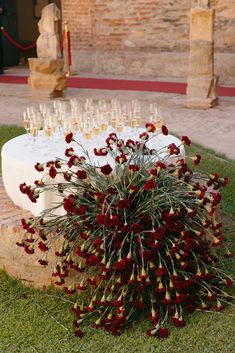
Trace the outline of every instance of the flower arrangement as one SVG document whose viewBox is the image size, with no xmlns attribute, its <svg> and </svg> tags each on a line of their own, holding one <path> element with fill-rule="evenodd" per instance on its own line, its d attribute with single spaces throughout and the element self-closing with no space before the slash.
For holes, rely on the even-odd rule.
<svg viewBox="0 0 235 353">
<path fill-rule="evenodd" d="M 221 311 L 231 297 L 226 292 L 225 287 L 231 287 L 233 280 L 219 268 L 219 257 L 217 249 L 224 243 L 221 228 L 222 224 L 217 222 L 216 211 L 221 198 L 218 189 L 228 183 L 227 178 L 222 178 L 215 174 L 207 176 L 192 170 L 180 155 L 180 148 L 173 144 L 166 147 L 167 152 L 161 160 L 158 151 L 148 149 L 146 145 L 151 138 L 157 138 L 159 133 L 168 134 L 167 128 L 163 125 L 161 131 L 156 129 L 154 124 L 148 123 L 139 141 L 128 140 L 123 142 L 114 132 L 107 137 L 105 148 L 94 149 L 95 155 L 101 158 L 108 155 L 112 157 L 115 167 L 107 164 L 97 167 L 92 164 L 85 150 L 83 156 L 78 156 L 72 147 L 65 150 L 66 160 L 49 161 L 44 165 L 37 163 L 35 167 L 39 172 L 46 172 L 53 180 L 59 174 L 65 181 L 47 184 L 43 179 L 35 181 L 35 186 L 20 185 L 20 190 L 29 197 L 32 202 L 36 202 L 41 192 L 52 190 L 61 194 L 61 203 L 45 211 L 37 219 L 21 220 L 26 235 L 18 244 L 30 255 L 38 249 L 44 254 L 38 262 L 42 265 L 48 265 L 47 254 L 54 239 L 60 237 L 62 241 L 61 249 L 55 253 L 57 261 L 52 275 L 56 278 L 55 285 L 64 286 L 65 293 L 74 297 L 74 305 L 72 309 L 75 315 L 74 325 L 76 337 L 83 337 L 82 324 L 92 316 L 95 329 L 101 327 L 117 336 L 134 321 L 142 310 L 149 315 L 151 327 L 147 332 L 148 336 L 167 337 L 169 333 L 166 325 L 170 322 L 178 328 L 185 326 L 185 313 L 191 313 L 198 309 L 204 311 L 212 310 Z M 66 280 L 71 271 L 78 273 L 77 279 L 67 285 Z M 53 212 L 59 207 L 63 207 L 65 212 L 63 216 L 54 217 Z M 190 145 L 189 137 L 183 136 L 182 142 L 185 146 Z M 67 143 L 75 142 L 72 133 L 66 136 Z M 199 164 L 201 158 L 198 154 L 193 160 L 195 167 Z M 233 255 L 229 250 L 225 250 L 225 258 Z M 87 292 L 81 302 L 80 292 Z"/>
</svg>

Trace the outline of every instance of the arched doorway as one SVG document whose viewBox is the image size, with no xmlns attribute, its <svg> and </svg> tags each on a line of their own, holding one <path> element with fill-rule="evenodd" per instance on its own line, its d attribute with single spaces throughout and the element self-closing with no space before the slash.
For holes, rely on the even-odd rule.
<svg viewBox="0 0 235 353">
<path fill-rule="evenodd" d="M 25 46 L 29 45 L 37 39 L 39 35 L 38 28 L 37 24 L 40 18 L 43 7 L 50 3 L 54 2 L 61 10 L 61 0 L 9 0 L 5 1 L 6 13 L 3 20 L 3 25 L 5 29 L 16 41 Z M 3 41 L 4 55 L 4 62 L 5 66 L 10 66 L 17 65 L 19 61 L 26 62 L 28 57 L 36 57 L 36 50 L 35 48 L 28 51 L 23 51 L 16 48 L 6 39 L 4 37 Z"/>
</svg>

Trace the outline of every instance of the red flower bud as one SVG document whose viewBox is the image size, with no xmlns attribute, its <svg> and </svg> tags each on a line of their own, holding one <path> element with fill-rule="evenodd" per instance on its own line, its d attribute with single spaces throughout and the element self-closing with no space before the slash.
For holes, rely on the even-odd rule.
<svg viewBox="0 0 235 353">
<path fill-rule="evenodd" d="M 66 143 L 71 143 L 71 142 L 73 139 L 73 133 L 72 132 L 68 134 L 67 134 L 65 138 Z"/>
</svg>

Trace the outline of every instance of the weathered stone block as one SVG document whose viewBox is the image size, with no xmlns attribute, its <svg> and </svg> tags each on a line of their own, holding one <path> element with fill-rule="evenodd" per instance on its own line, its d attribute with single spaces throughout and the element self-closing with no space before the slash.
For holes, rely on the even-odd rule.
<svg viewBox="0 0 235 353">
<path fill-rule="evenodd" d="M 28 79 L 28 83 L 31 89 L 31 95 L 34 96 L 40 95 L 45 97 L 52 98 L 58 97 L 63 95 L 63 92 L 66 87 L 66 76 L 63 72 L 64 60 L 60 59 L 53 60 L 51 59 L 33 58 L 29 58 L 30 75 Z"/>
<path fill-rule="evenodd" d="M 189 67 L 189 73 L 187 91 L 187 100 L 185 103 L 185 107 L 204 109 L 210 108 L 218 103 L 218 77 L 214 75 L 214 46 L 213 37 L 214 15 L 214 10 L 208 8 L 209 5 L 209 1 L 199 1 L 198 4 L 202 7 L 198 7 L 191 9 L 190 24 L 190 44 Z"/>
<path fill-rule="evenodd" d="M 214 15 L 214 9 L 194 8 L 191 10 L 190 25 L 190 41 L 197 40 L 206 40 L 211 42 L 213 41 L 213 37 Z"/>
<path fill-rule="evenodd" d="M 30 72 L 36 72 L 44 74 L 50 74 L 58 72 L 62 72 L 64 65 L 64 60 L 62 59 L 52 59 L 34 58 L 29 58 L 28 60 Z"/>
<path fill-rule="evenodd" d="M 211 77 L 214 73 L 213 49 L 213 47 L 212 43 L 204 40 L 199 40 L 191 42 L 190 48 L 189 65 L 189 72 L 188 70 L 189 75 L 201 76 L 202 75 L 211 75 Z"/>
</svg>

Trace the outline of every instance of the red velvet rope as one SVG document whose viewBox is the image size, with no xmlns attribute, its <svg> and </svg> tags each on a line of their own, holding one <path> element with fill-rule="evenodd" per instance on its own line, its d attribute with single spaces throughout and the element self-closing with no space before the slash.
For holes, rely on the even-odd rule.
<svg viewBox="0 0 235 353">
<path fill-rule="evenodd" d="M 27 46 L 23 46 L 15 41 L 4 29 L 2 26 L 1 29 L 0 29 L 3 34 L 11 43 L 12 44 L 19 49 L 25 51 L 27 51 L 35 47 L 36 46 L 36 42 L 33 43 Z"/>
<path fill-rule="evenodd" d="M 71 52 L 71 42 L 70 35 L 70 31 L 67 31 L 68 48 L 68 64 L 71 68 L 72 65 Z"/>
</svg>

